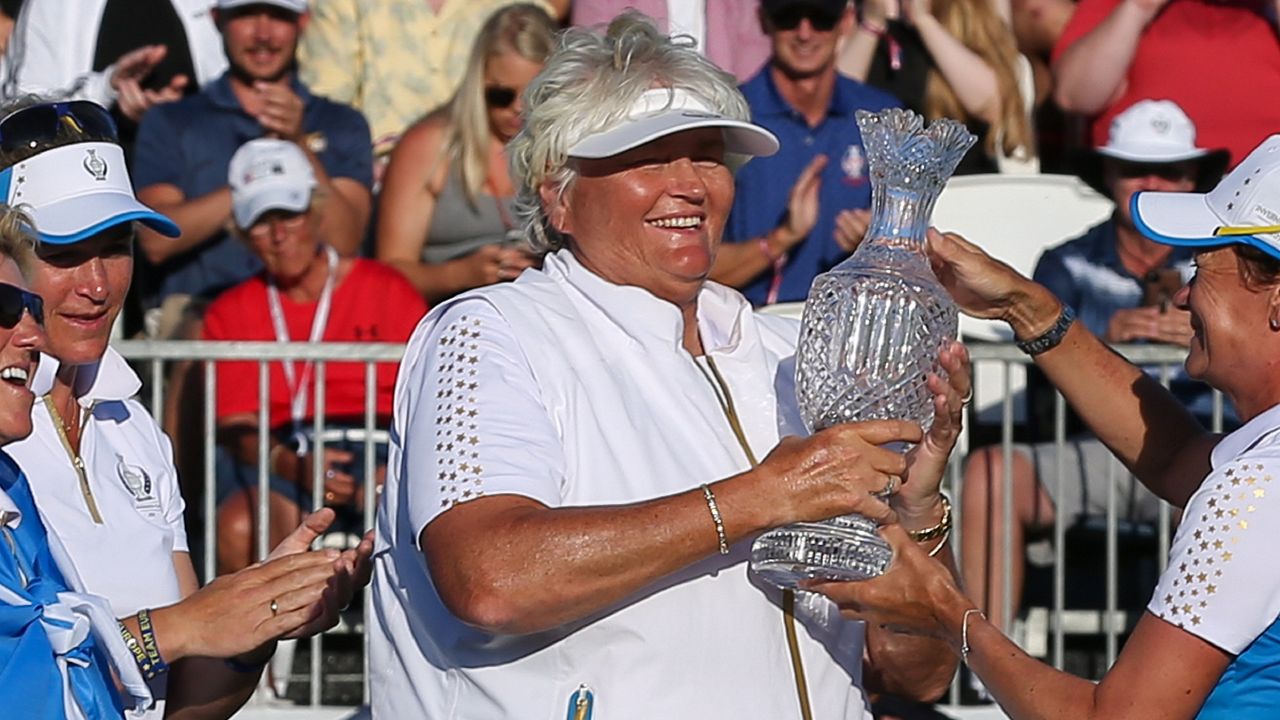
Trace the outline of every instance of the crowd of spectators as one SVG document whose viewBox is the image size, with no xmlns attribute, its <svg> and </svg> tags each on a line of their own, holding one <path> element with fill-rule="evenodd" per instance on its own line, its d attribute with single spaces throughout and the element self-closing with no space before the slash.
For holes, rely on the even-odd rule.
<svg viewBox="0 0 1280 720">
<path fill-rule="evenodd" d="M 427 309 L 474 288 L 507 282 L 543 262 L 520 226 L 508 147 L 525 120 L 525 91 L 555 50 L 562 27 L 606 25 L 627 8 L 645 14 L 663 34 L 678 34 L 738 83 L 753 121 L 778 137 L 780 150 L 734 167 L 735 194 L 709 278 L 739 290 L 753 306 L 804 300 L 812 279 L 850 255 L 868 230 L 871 198 L 867 161 L 854 113 L 896 107 L 961 121 L 978 137 L 958 173 L 1079 173 L 1116 203 L 1113 218 L 1045 254 L 1035 275 L 1105 341 L 1186 344 L 1190 321 L 1168 299 L 1187 276 L 1190 251 L 1152 244 L 1135 229 L 1128 202 L 1135 191 L 1203 191 L 1280 125 L 1280 44 L 1275 0 L 273 0 L 8 0 L 0 3 L 0 99 L 89 100 L 111 110 L 138 199 L 177 225 L 137 224 L 137 255 L 122 327 L 126 336 L 159 339 L 405 342 Z M 381 440 L 375 478 L 362 478 L 364 440 L 340 434 L 363 423 L 363 367 L 331 362 L 325 392 L 326 420 L 339 429 L 318 458 L 306 430 L 315 414 L 314 371 L 310 363 L 272 363 L 268 413 L 271 544 L 285 541 L 310 504 L 313 477 L 323 477 L 326 505 L 361 508 L 366 487 L 382 482 L 387 457 Z M 1015 530 L 996 522 L 1004 455 L 991 449 L 975 452 L 965 473 L 963 572 L 990 610 L 1001 593 L 1001 542 L 1043 528 L 1057 513 L 1087 514 L 1110 457 L 1095 438 L 1075 438 L 1071 479 L 1046 476 L 1054 451 L 1042 445 L 1014 453 Z M 218 572 L 240 571 L 254 560 L 259 457 L 256 364 L 223 362 L 216 371 Z M 194 451 L 174 429 L 186 418 L 201 417 L 187 364 L 168 377 L 174 397 L 166 413 L 179 456 Z M 393 367 L 378 369 L 376 415 L 384 429 L 392 414 Z M 1205 416 L 1206 390 L 1187 381 L 1179 398 Z M 1067 483 L 1077 491 L 1056 508 L 1046 487 Z M 1133 500 L 1134 520 L 1151 521 L 1146 500 Z"/>
</svg>

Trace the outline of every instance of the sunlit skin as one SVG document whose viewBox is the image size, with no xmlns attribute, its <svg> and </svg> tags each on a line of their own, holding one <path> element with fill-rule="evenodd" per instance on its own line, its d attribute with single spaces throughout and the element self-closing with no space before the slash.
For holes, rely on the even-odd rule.
<svg viewBox="0 0 1280 720">
<path fill-rule="evenodd" d="M 44 298 L 47 340 L 46 352 L 59 360 L 62 370 L 69 372 L 76 366 L 97 362 L 106 352 L 111 330 L 129 289 L 133 270 L 133 229 L 129 222 L 107 229 L 85 240 L 67 245 L 41 244 L 29 275 L 32 290 Z"/>
<path fill-rule="evenodd" d="M 489 107 L 487 112 L 490 128 L 494 136 L 504 144 L 518 133 L 522 125 L 521 116 L 523 108 L 522 96 L 526 87 L 543 67 L 541 63 L 531 61 L 514 52 L 506 52 L 491 56 L 486 63 L 484 78 L 484 88 L 497 87 L 507 88 L 516 92 L 516 100 L 506 108 Z"/>
<path fill-rule="evenodd" d="M 1254 408 L 1255 385 L 1259 371 L 1257 354 L 1260 328 L 1268 328 L 1277 290 L 1272 287 L 1250 287 L 1245 282 L 1234 249 L 1223 247 L 1196 253 L 1196 274 L 1173 298 L 1175 306 L 1189 311 L 1194 332 L 1185 364 L 1188 374 L 1221 390 L 1230 397 L 1243 417 L 1251 417 L 1264 408 Z"/>
<path fill-rule="evenodd" d="M 709 274 L 734 195 L 733 177 L 724 160 L 724 142 L 719 129 L 697 129 L 674 134 L 606 159 L 575 161 L 579 176 L 558 202 L 551 187 L 543 187 L 543 199 L 554 227 L 570 236 L 570 245 L 577 259 L 598 275 L 616 284 L 641 287 L 684 310 L 688 327 L 694 327 L 697 294 Z M 663 227 L 671 223 L 682 223 L 686 227 Z"/>
<path fill-rule="evenodd" d="M 32 430 L 31 414 L 34 396 L 28 387 L 37 367 L 39 356 L 45 345 L 45 333 L 28 311 L 24 311 L 17 325 L 7 329 L 0 326 L 0 370 L 15 368 L 25 371 L 28 379 L 25 383 L 16 379 L 0 380 L 0 446 L 28 437 Z M 0 256 L 0 282 L 25 289 L 27 286 L 15 262 L 10 257 Z"/>
<path fill-rule="evenodd" d="M 266 4 L 256 4 L 218 12 L 217 17 L 223 37 L 224 49 L 232 69 L 245 83 L 251 84 L 255 81 L 275 82 L 284 77 L 292 68 L 297 44 L 304 19 L 282 8 Z"/>
</svg>

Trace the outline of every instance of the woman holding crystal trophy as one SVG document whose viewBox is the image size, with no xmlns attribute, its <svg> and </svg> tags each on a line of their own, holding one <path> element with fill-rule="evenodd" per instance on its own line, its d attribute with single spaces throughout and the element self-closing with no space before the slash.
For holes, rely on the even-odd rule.
<svg viewBox="0 0 1280 720">
<path fill-rule="evenodd" d="M 800 329 L 794 321 L 755 313 L 738 292 L 706 280 L 733 197 L 733 169 L 749 157 L 774 153 L 777 139 L 752 123 L 734 81 L 681 41 L 664 37 L 639 16 L 623 15 L 603 35 L 571 28 L 526 93 L 526 123 L 510 148 L 529 240 L 548 256 L 513 283 L 468 292 L 433 309 L 409 343 L 398 381 L 388 478 L 378 521 L 371 641 L 371 694 L 375 717 L 564 717 L 699 717 L 869 719 L 868 690 L 928 699 L 944 692 L 956 665 L 946 643 L 845 620 L 820 596 L 780 589 L 811 578 L 864 577 L 883 568 L 882 543 L 848 544 L 841 539 L 878 540 L 872 523 L 893 522 L 950 569 L 948 508 L 937 487 L 956 436 L 970 379 L 967 357 L 954 338 L 955 309 L 925 319 L 940 297 L 913 294 L 917 270 L 929 274 L 922 233 L 933 196 L 973 138 L 942 124 L 924 134 L 917 119 L 904 111 L 862 119 L 876 177 L 925 178 L 877 197 L 881 234 L 862 248 L 873 260 L 908 260 L 907 273 L 881 272 L 873 283 L 909 289 L 882 302 L 849 296 L 836 317 L 875 317 L 874 324 L 810 327 L 797 402 L 795 359 Z M 819 337 L 874 356 L 901 373 L 851 387 L 846 352 Z M 903 360 L 891 346 L 904 330 L 923 360 Z M 812 524 L 853 512 L 871 519 L 829 527 Z M 759 542 L 752 573 L 753 539 L 793 523 L 809 523 Z M 851 401 L 888 390 L 891 396 L 864 407 Z"/>
<path fill-rule="evenodd" d="M 1280 707 L 1280 576 L 1275 557 L 1274 532 L 1280 517 L 1280 380 L 1275 359 L 1280 356 L 1280 135 L 1272 135 L 1208 193 L 1142 192 L 1130 202 L 1135 225 L 1157 243 L 1194 248 L 1195 276 L 1172 297 L 1175 305 L 1189 312 L 1194 332 L 1185 364 L 1188 373 L 1225 393 L 1245 424 L 1226 436 L 1207 432 L 1160 383 L 1104 346 L 1048 291 L 957 236 L 930 235 L 930 249 L 939 277 L 968 314 L 1009 322 L 1021 345 L 1102 441 L 1152 491 L 1181 510 L 1181 520 L 1157 588 L 1114 665 L 1097 684 L 1040 664 L 1003 636 L 958 588 L 952 575 L 928 560 L 898 527 L 882 528 L 896 555 L 888 572 L 864 583 L 813 584 L 807 587 L 830 595 L 851 617 L 950 642 L 1011 718 L 1276 718 Z"/>
</svg>

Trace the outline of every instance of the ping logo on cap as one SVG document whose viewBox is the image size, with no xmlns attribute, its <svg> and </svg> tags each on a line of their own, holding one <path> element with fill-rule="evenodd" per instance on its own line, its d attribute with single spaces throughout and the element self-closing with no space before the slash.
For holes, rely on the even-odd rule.
<svg viewBox="0 0 1280 720">
<path fill-rule="evenodd" d="M 88 173 L 98 182 L 104 182 L 107 178 L 109 166 L 106 161 L 96 154 L 96 149 L 91 148 L 86 150 L 87 154 L 82 163 L 85 170 Z"/>
</svg>

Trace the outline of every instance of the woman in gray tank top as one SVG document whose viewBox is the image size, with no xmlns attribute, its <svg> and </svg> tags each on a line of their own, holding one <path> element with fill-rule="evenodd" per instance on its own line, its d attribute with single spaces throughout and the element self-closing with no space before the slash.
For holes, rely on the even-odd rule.
<svg viewBox="0 0 1280 720">
<path fill-rule="evenodd" d="M 514 214 L 514 190 L 507 170 L 506 142 L 520 130 L 523 88 L 540 71 L 553 46 L 556 28 L 551 18 L 538 6 L 522 3 L 503 8 L 490 17 L 476 38 L 460 88 L 447 104 L 407 130 L 391 156 L 379 201 L 377 258 L 399 269 L 429 302 L 436 302 L 471 288 L 513 279 L 540 259 L 524 247 Z"/>
</svg>

